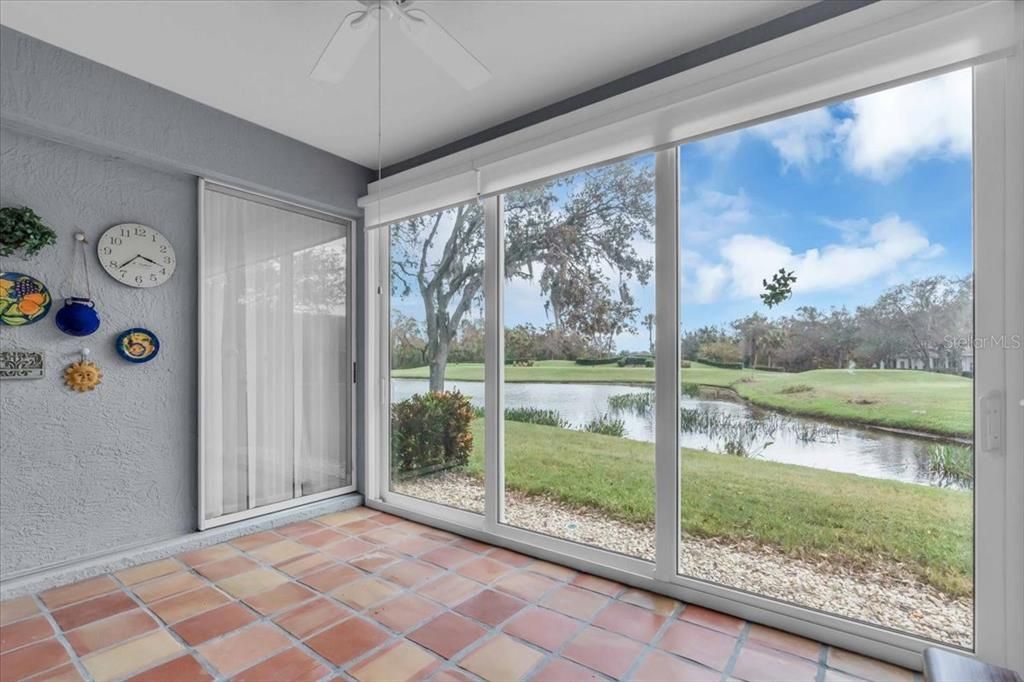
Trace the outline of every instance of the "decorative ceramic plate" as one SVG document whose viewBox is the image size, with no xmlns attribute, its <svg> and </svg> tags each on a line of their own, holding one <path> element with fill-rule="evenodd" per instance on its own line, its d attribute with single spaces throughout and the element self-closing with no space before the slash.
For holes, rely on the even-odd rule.
<svg viewBox="0 0 1024 682">
<path fill-rule="evenodd" d="M 125 360 L 135 363 L 144 363 L 155 357 L 159 350 L 159 340 L 153 332 L 143 328 L 132 328 L 123 332 L 117 337 L 116 344 L 117 351 Z"/>
<path fill-rule="evenodd" d="M 11 326 L 22 326 L 36 322 L 45 317 L 51 306 L 52 299 L 48 290 L 42 282 L 28 275 L 14 272 L 0 272 L 0 323 Z"/>
</svg>

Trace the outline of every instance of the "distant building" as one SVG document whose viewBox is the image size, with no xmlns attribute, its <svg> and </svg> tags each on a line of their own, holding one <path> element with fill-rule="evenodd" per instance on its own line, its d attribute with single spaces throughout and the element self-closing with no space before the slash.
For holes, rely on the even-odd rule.
<svg viewBox="0 0 1024 682">
<path fill-rule="evenodd" d="M 875 366 L 879 369 L 908 369 L 928 371 L 937 371 L 973 374 L 973 353 L 972 349 L 966 349 L 958 355 L 945 351 L 930 351 L 927 365 L 919 356 L 894 356 L 881 361 Z"/>
</svg>

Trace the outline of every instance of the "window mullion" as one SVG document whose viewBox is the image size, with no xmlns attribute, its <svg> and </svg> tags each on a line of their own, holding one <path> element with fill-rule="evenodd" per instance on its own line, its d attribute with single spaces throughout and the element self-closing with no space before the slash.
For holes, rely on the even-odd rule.
<svg viewBox="0 0 1024 682">
<path fill-rule="evenodd" d="M 680 382 L 679 333 L 679 277 L 678 210 L 679 192 L 677 147 L 657 152 L 655 162 L 655 194 L 656 198 L 655 231 L 656 254 L 655 267 L 656 336 L 655 353 L 655 424 L 656 528 L 655 535 L 656 577 L 667 581 L 677 574 L 679 530 L 679 400 Z"/>
<path fill-rule="evenodd" d="M 493 532 L 503 522 L 504 478 L 503 449 L 504 441 L 502 388 L 504 380 L 504 319 L 502 302 L 504 275 L 504 226 L 501 196 L 484 198 L 485 236 L 485 451 L 485 493 L 484 528 Z"/>
</svg>

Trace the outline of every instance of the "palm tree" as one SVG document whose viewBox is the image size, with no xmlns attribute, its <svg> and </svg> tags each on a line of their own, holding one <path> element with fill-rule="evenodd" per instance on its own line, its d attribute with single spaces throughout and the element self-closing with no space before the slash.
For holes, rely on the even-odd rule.
<svg viewBox="0 0 1024 682">
<path fill-rule="evenodd" d="M 781 329 L 776 328 L 772 328 L 765 333 L 761 339 L 761 347 L 765 350 L 768 357 L 768 367 L 773 368 L 773 358 L 774 354 L 785 346 L 786 340 L 785 332 Z"/>
<path fill-rule="evenodd" d="M 652 313 L 648 313 L 643 319 L 643 325 L 648 329 L 649 343 L 649 348 L 652 355 L 655 353 L 655 347 L 653 335 L 653 329 L 655 321 L 655 315 Z"/>
</svg>

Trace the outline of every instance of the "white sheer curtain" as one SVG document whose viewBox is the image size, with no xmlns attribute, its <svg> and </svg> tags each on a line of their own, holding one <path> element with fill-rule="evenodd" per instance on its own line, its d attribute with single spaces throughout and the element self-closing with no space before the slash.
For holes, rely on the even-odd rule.
<svg viewBox="0 0 1024 682">
<path fill-rule="evenodd" d="M 347 224 L 244 197 L 208 184 L 203 197 L 202 264 L 202 360 L 204 485 L 205 515 L 207 519 L 350 485 L 351 478 L 348 453 L 349 373 L 347 298 Z"/>
</svg>

